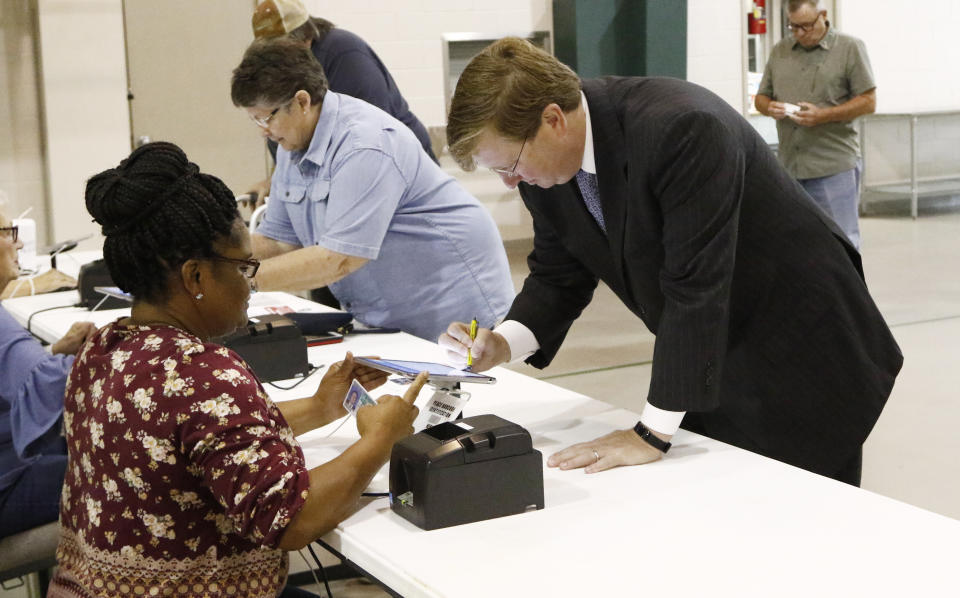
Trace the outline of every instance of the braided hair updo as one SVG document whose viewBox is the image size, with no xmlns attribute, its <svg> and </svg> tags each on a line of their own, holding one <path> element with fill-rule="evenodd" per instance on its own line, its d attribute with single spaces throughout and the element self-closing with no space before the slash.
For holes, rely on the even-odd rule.
<svg viewBox="0 0 960 598">
<path fill-rule="evenodd" d="M 87 210 L 102 229 L 105 239 L 103 251 L 106 263 L 115 284 L 138 299 L 161 301 L 167 298 L 168 275 L 189 258 L 213 256 L 213 241 L 231 236 L 233 225 L 239 214 L 233 194 L 222 181 L 212 175 L 201 173 L 178 146 L 165 142 L 154 142 L 139 147 L 116 167 L 97 174 L 87 181 L 85 196 Z"/>
</svg>

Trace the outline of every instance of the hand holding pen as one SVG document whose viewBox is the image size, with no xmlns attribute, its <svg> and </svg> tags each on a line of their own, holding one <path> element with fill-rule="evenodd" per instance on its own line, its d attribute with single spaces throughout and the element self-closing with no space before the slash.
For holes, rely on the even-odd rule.
<svg viewBox="0 0 960 598">
<path fill-rule="evenodd" d="M 478 323 L 475 329 L 471 330 L 472 324 L 461 322 L 452 322 L 446 331 L 438 339 L 438 344 L 447 351 L 447 358 L 450 363 L 465 366 L 470 366 L 470 371 L 477 372 L 483 372 L 503 363 L 509 362 L 511 357 L 509 346 L 503 336 L 486 328 L 480 328 Z"/>
</svg>

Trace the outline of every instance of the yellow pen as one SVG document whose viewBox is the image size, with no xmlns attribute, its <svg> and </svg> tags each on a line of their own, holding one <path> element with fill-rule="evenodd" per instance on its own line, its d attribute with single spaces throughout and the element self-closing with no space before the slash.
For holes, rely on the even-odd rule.
<svg viewBox="0 0 960 598">
<path fill-rule="evenodd" d="M 478 322 L 476 318 L 473 318 L 470 324 L 470 339 L 475 341 L 476 337 L 478 328 Z M 471 369 L 473 362 L 471 349 L 468 348 L 467 355 L 467 369 Z"/>
</svg>

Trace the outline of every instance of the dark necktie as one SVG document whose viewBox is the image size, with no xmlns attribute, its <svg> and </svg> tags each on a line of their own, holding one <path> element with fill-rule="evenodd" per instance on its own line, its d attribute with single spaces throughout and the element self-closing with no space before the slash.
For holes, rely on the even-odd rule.
<svg viewBox="0 0 960 598">
<path fill-rule="evenodd" d="M 596 175 L 580 169 L 576 176 L 576 180 L 587 208 L 603 232 L 606 233 L 605 225 L 599 195 L 598 184 Z"/>
</svg>

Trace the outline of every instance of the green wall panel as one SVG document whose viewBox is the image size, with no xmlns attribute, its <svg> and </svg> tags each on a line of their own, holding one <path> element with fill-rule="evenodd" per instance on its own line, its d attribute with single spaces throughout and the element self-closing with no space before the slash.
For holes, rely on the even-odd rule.
<svg viewBox="0 0 960 598">
<path fill-rule="evenodd" d="M 554 0 L 553 7 L 555 41 L 554 46 L 556 56 L 586 78 L 607 75 L 632 75 L 686 77 L 687 0 Z"/>
</svg>

